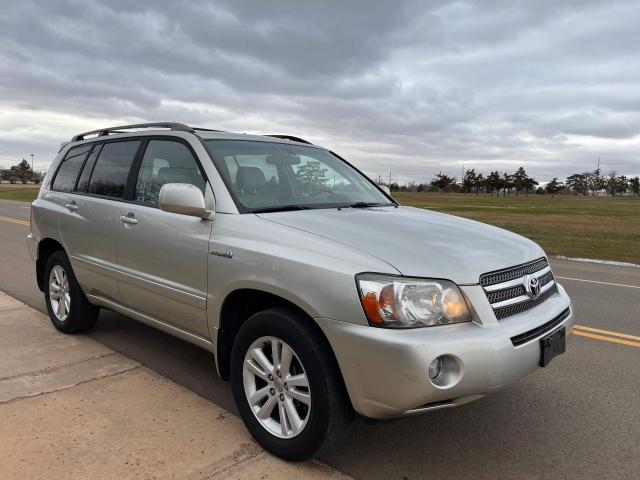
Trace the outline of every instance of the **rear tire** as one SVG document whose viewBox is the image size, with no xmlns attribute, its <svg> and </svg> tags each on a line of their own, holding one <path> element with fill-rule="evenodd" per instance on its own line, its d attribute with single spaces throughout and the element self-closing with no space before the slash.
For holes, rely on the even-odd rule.
<svg viewBox="0 0 640 480">
<path fill-rule="evenodd" d="M 56 329 L 64 333 L 70 334 L 83 333 L 92 328 L 98 319 L 99 309 L 88 302 L 77 281 L 67 255 L 62 251 L 56 251 L 48 259 L 44 271 L 44 291 L 46 307 L 51 321 Z"/>
<path fill-rule="evenodd" d="M 339 369 L 325 338 L 308 324 L 309 320 L 294 309 L 278 307 L 259 312 L 248 319 L 241 327 L 234 341 L 231 357 L 231 382 L 236 405 L 246 426 L 258 443 L 269 452 L 286 460 L 301 461 L 320 455 L 334 446 L 342 435 L 349 431 L 355 417 Z"/>
</svg>

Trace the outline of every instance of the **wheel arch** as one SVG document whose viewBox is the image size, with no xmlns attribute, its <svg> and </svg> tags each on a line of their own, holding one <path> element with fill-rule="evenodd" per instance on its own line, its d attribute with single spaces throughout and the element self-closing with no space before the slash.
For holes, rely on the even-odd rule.
<svg viewBox="0 0 640 480">
<path fill-rule="evenodd" d="M 225 380 L 230 380 L 230 360 L 232 346 L 239 329 L 243 323 L 256 313 L 274 307 L 287 307 L 297 312 L 305 320 L 305 325 L 309 326 L 328 349 L 339 371 L 339 366 L 331 345 L 321 328 L 309 313 L 291 301 L 285 298 L 273 293 L 253 288 L 240 288 L 229 293 L 224 299 L 220 312 L 216 351 L 216 361 L 219 374 Z"/>
<path fill-rule="evenodd" d="M 38 244 L 36 264 L 36 278 L 38 287 L 40 291 L 44 291 L 44 270 L 49 257 L 55 252 L 60 250 L 64 251 L 64 248 L 62 244 L 53 238 L 43 238 Z"/>
</svg>

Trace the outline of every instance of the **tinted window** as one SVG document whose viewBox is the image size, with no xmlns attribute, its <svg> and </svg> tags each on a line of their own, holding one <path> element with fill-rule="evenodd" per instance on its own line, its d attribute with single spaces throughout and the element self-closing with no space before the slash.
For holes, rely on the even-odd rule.
<svg viewBox="0 0 640 480">
<path fill-rule="evenodd" d="M 101 152 L 96 162 L 89 184 L 88 193 L 114 197 L 123 197 L 129 171 L 139 145 L 140 141 L 127 141 L 123 142 L 113 142 L 104 144 Z"/>
<path fill-rule="evenodd" d="M 191 152 L 184 144 L 175 141 L 151 140 L 148 144 L 141 165 L 136 184 L 135 201 L 151 205 L 157 206 L 160 188 L 167 183 L 187 183 L 197 186 L 204 194 L 205 181 Z"/>
<path fill-rule="evenodd" d="M 76 189 L 76 191 L 85 192 L 87 189 L 89 183 L 89 179 L 93 170 L 96 160 L 99 154 L 102 147 L 101 145 L 96 145 L 89 156 L 84 166 L 80 175 Z"/>
<path fill-rule="evenodd" d="M 60 166 L 52 184 L 52 189 L 58 191 L 67 192 L 71 192 L 75 185 L 78 174 L 84 163 L 84 161 L 92 145 L 84 145 L 70 149 Z"/>
</svg>

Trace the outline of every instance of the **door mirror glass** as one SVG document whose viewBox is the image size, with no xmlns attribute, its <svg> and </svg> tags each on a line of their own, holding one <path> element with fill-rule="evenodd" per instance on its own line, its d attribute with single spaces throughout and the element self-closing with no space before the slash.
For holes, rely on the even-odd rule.
<svg viewBox="0 0 640 480">
<path fill-rule="evenodd" d="M 191 184 L 179 183 L 167 183 L 162 186 L 159 193 L 159 205 L 161 210 L 173 213 L 193 216 L 201 218 L 207 217 L 209 213 L 205 206 L 205 201 L 201 190 L 197 187 Z"/>
</svg>

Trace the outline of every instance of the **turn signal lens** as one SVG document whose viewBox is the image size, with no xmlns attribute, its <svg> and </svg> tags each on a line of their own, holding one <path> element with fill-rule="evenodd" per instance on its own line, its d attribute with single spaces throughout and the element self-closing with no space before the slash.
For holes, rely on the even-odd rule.
<svg viewBox="0 0 640 480">
<path fill-rule="evenodd" d="M 367 317 L 371 323 L 375 324 L 380 325 L 384 323 L 380 316 L 380 312 L 379 304 L 378 300 L 376 296 L 373 292 L 368 292 L 361 300 L 364 309 Z"/>
<path fill-rule="evenodd" d="M 468 314 L 466 304 L 459 290 L 448 289 L 445 294 L 442 302 L 444 314 L 449 318 L 454 319 L 461 318 Z"/>
<path fill-rule="evenodd" d="M 391 328 L 405 328 L 440 325 L 471 321 L 471 317 L 464 297 L 458 287 L 452 282 L 444 280 L 429 280 L 371 274 L 363 274 L 356 277 L 362 304 L 370 325 Z"/>
</svg>

